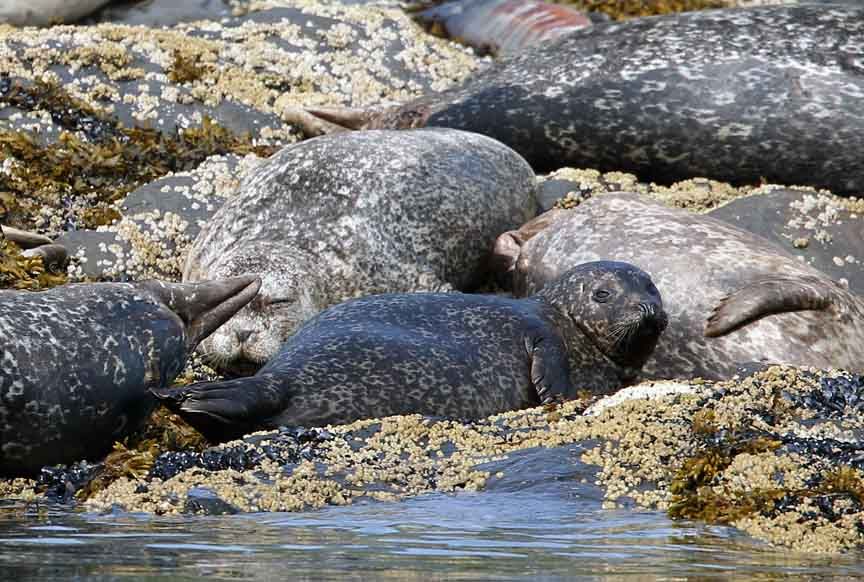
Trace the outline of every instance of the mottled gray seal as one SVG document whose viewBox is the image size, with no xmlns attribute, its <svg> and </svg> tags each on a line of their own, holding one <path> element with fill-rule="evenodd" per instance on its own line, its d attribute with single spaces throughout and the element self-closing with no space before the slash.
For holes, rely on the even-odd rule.
<svg viewBox="0 0 864 582">
<path fill-rule="evenodd" d="M 182 369 L 189 354 L 201 340 L 253 298 L 261 284 L 255 277 L 249 276 L 229 280 L 195 284 L 177 284 L 149 281 L 133 284 L 122 283 L 72 284 L 41 292 L 0 291 L 0 329 L 5 339 L 0 360 L 0 476 L 31 475 L 46 465 L 98 458 L 108 452 L 114 443 L 140 428 L 157 402 L 146 389 L 168 385 Z"/>
<path fill-rule="evenodd" d="M 413 413 L 474 419 L 575 395 L 576 388 L 608 391 L 634 379 L 666 324 L 661 298 L 648 275 L 634 266 L 617 262 L 596 262 L 575 267 L 533 297 L 520 300 L 492 295 L 410 293 L 372 296 L 349 301 L 327 309 L 299 329 L 255 377 L 194 385 L 179 389 L 158 389 L 153 392 L 212 440 L 225 440 L 253 430 L 284 425 L 318 426 L 375 417 Z"/>
<path fill-rule="evenodd" d="M 538 172 L 567 166 L 629 171 L 649 181 L 668 183 L 699 175 L 737 184 L 767 181 L 829 187 L 835 194 L 856 195 L 864 191 L 864 173 L 859 154 L 864 148 L 864 109 L 860 105 L 864 89 L 864 6 L 774 6 L 757 8 L 695 12 L 598 25 L 537 46 L 480 71 L 461 86 L 382 112 L 312 109 L 287 111 L 293 121 L 313 133 L 347 127 L 451 127 L 482 133 L 505 143 L 523 155 Z"/>
<path fill-rule="evenodd" d="M 737 364 L 747 362 L 784 363 L 822 368 L 839 367 L 858 372 L 864 371 L 864 301 L 816 269 L 800 261 L 766 239 L 711 218 L 667 207 L 626 192 L 596 196 L 568 212 L 558 214 L 559 219 L 522 244 L 518 256 L 511 254 L 515 295 L 532 294 L 571 266 L 586 261 L 612 259 L 630 262 L 651 273 L 669 313 L 669 327 L 643 370 L 646 376 L 660 378 L 727 378 L 735 373 Z M 518 247 L 522 238 L 507 233 L 496 248 L 508 251 Z"/>
<path fill-rule="evenodd" d="M 189 253 L 184 274 L 184 281 L 230 277 L 246 273 L 261 275 L 263 283 L 260 296 L 206 341 L 202 349 L 217 366 L 238 371 L 260 367 L 301 323 L 324 308 L 354 296 L 390 292 L 469 290 L 483 281 L 496 236 L 523 223 L 536 213 L 534 174 L 528 164 L 511 149 L 484 136 L 448 129 L 424 129 L 408 131 L 374 131 L 318 137 L 285 148 L 249 174 L 236 196 L 224 204 L 198 236 Z"/>
</svg>

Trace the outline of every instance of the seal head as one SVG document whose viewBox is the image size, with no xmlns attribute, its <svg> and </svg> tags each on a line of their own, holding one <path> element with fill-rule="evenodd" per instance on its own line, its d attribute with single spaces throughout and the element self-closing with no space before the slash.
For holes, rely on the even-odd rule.
<svg viewBox="0 0 864 582">
<path fill-rule="evenodd" d="M 660 294 L 648 274 L 631 264 L 617 261 L 596 261 L 580 265 L 568 271 L 553 283 L 543 288 L 535 297 L 541 297 L 578 328 L 584 338 L 588 339 L 598 351 L 622 369 L 621 380 L 632 380 L 649 358 L 668 322 Z M 571 353 L 582 354 L 584 350 L 571 348 Z"/>
</svg>

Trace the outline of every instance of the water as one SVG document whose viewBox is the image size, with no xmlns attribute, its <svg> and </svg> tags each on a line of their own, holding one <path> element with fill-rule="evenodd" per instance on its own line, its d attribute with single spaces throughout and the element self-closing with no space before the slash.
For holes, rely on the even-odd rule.
<svg viewBox="0 0 864 582">
<path fill-rule="evenodd" d="M 491 490 L 474 493 L 431 494 L 395 503 L 368 502 L 301 513 L 258 514 L 212 517 L 156 517 L 124 513 L 100 515 L 55 507 L 26 508 L 20 504 L 0 505 L 0 568 L 5 580 L 38 579 L 191 579 L 203 576 L 216 580 L 357 579 L 383 578 L 437 580 L 518 579 L 616 579 L 622 576 L 717 579 L 733 574 L 745 578 L 864 576 L 864 563 L 856 556 L 815 556 L 777 549 L 752 539 L 730 528 L 671 521 L 662 513 L 630 509 L 602 510 L 598 488 L 579 482 L 594 470 L 574 460 L 577 449 L 525 450 L 497 466 L 508 475 Z"/>
</svg>

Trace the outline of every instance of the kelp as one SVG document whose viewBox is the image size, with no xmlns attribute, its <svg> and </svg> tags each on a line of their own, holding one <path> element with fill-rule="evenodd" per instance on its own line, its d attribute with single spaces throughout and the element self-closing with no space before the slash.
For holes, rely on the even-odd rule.
<svg viewBox="0 0 864 582">
<path fill-rule="evenodd" d="M 62 131 L 55 141 L 43 143 L 36 135 L 21 131 L 0 128 L 0 162 L 5 166 L 0 175 L 0 216 L 10 224 L 26 228 L 31 227 L 38 212 L 46 207 L 61 213 L 70 228 L 93 228 L 110 223 L 120 217 L 113 205 L 132 190 L 169 173 L 192 170 L 208 157 L 215 155 L 252 153 L 266 158 L 276 150 L 274 146 L 255 146 L 249 133 L 239 136 L 207 117 L 203 118 L 201 126 L 168 132 L 142 127 L 125 127 L 117 120 L 70 96 L 62 87 L 41 82 L 29 84 L 0 75 L 0 102 L 23 111 L 46 111 Z"/>
</svg>

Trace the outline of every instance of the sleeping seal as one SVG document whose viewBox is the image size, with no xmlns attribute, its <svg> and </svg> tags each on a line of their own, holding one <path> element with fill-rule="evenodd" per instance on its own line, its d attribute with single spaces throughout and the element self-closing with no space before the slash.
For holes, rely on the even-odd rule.
<svg viewBox="0 0 864 582">
<path fill-rule="evenodd" d="M 183 368 L 187 357 L 198 343 L 254 297 L 261 283 L 255 277 L 247 276 L 229 280 L 195 284 L 177 284 L 149 281 L 134 284 L 112 283 L 66 285 L 42 292 L 0 291 L 0 330 L 5 339 L 0 360 L 0 476 L 33 475 L 43 466 L 102 457 L 115 443 L 141 427 L 156 403 L 146 388 L 167 386 Z"/>
<path fill-rule="evenodd" d="M 571 211 L 558 211 L 557 219 L 530 239 L 505 233 L 496 248 L 510 254 L 515 295 L 532 294 L 573 265 L 586 261 L 609 259 L 628 261 L 650 272 L 664 299 L 669 315 L 669 326 L 644 370 L 647 377 L 725 379 L 735 374 L 737 364 L 747 362 L 779 363 L 824 368 L 838 367 L 864 373 L 864 301 L 813 267 L 801 262 L 770 241 L 718 220 L 661 205 L 632 194 L 616 193 L 593 197 Z M 506 265 L 503 256 L 495 264 Z"/>
<path fill-rule="evenodd" d="M 353 127 L 454 127 L 490 136 L 515 149 L 540 173 L 566 166 L 632 172 L 647 181 L 670 183 L 698 175 L 736 184 L 771 182 L 825 187 L 840 195 L 860 195 L 864 190 L 864 171 L 859 152 L 864 151 L 864 58 L 864 7 L 799 5 L 694 12 L 598 25 L 531 48 L 480 71 L 460 86 L 385 111 L 371 112 L 334 109 L 287 109 L 282 116 L 311 134 Z"/>
<path fill-rule="evenodd" d="M 385 294 L 353 300 L 329 308 L 305 324 L 254 377 L 194 385 L 178 389 L 154 389 L 155 394 L 211 440 L 226 440 L 254 430 L 286 425 L 320 426 L 382 416 L 415 413 L 472 419 L 574 396 L 578 388 L 607 391 L 633 380 L 654 347 L 667 321 L 661 298 L 648 275 L 632 265 L 615 262 L 597 262 L 574 267 L 533 297 L 519 300 L 492 295 L 444 294 Z"/>
<path fill-rule="evenodd" d="M 260 296 L 206 341 L 202 348 L 213 364 L 233 372 L 254 371 L 276 352 L 297 326 L 324 308 L 356 296 L 388 292 L 469 290 L 484 281 L 494 241 L 501 232 L 517 227 L 537 213 L 534 175 L 529 165 L 516 153 L 488 137 L 450 129 L 426 129 L 406 131 L 372 131 L 319 137 L 285 148 L 251 173 L 236 196 L 225 203 L 201 231 L 189 253 L 184 274 L 185 282 L 248 274 L 260 275 L 263 282 Z"/>
</svg>

